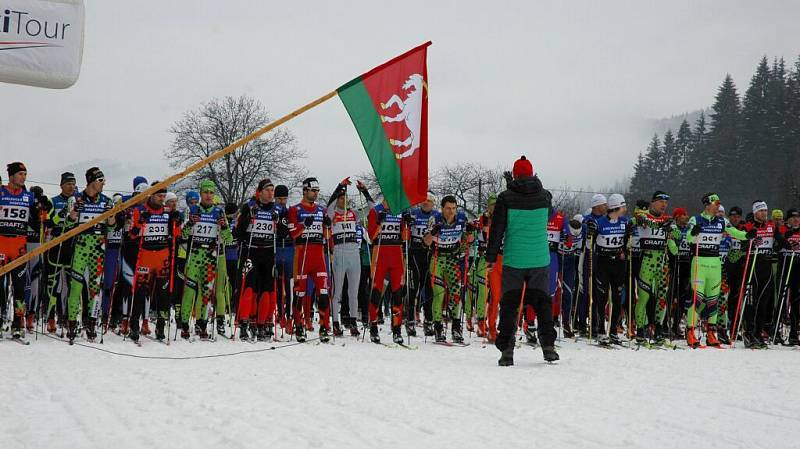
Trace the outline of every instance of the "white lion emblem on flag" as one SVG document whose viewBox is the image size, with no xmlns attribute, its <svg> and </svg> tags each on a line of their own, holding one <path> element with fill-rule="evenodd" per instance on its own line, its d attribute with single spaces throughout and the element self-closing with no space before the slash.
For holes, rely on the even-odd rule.
<svg viewBox="0 0 800 449">
<path fill-rule="evenodd" d="M 396 94 L 392 95 L 390 99 L 385 103 L 379 104 L 383 110 L 390 108 L 394 105 L 397 105 L 401 112 L 393 117 L 381 115 L 381 122 L 396 122 L 403 121 L 411 134 L 405 140 L 399 140 L 390 138 L 389 141 L 393 148 L 397 159 L 402 159 L 411 156 L 420 146 L 421 135 L 422 105 L 424 92 L 427 88 L 424 78 L 419 74 L 411 74 L 401 87 L 405 92 L 406 98 L 402 99 Z"/>
</svg>

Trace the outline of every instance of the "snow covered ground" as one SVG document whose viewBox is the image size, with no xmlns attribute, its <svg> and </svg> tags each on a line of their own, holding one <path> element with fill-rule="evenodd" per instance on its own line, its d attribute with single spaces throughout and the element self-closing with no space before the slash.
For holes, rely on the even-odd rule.
<svg viewBox="0 0 800 449">
<path fill-rule="evenodd" d="M 415 338 L 420 350 L 388 348 L 347 338 L 337 340 L 337 345 L 297 345 L 263 351 L 218 358 L 164 360 L 123 357 L 41 336 L 28 347 L 0 340 L 0 363 L 4 387 L 0 396 L 0 441 L 3 447 L 26 448 L 268 448 L 394 448 L 402 445 L 422 448 L 669 447 L 782 448 L 800 447 L 800 394 L 799 390 L 800 350 L 782 348 L 767 351 L 733 350 L 610 350 L 562 340 L 559 365 L 543 364 L 540 349 L 517 348 L 514 368 L 497 367 L 498 350 L 475 339 L 468 348 L 436 346 Z M 268 345 L 228 341 L 160 344 L 144 339 L 142 348 L 108 334 L 104 345 L 89 345 L 116 352 L 150 356 L 183 357 L 264 349 Z"/>
</svg>

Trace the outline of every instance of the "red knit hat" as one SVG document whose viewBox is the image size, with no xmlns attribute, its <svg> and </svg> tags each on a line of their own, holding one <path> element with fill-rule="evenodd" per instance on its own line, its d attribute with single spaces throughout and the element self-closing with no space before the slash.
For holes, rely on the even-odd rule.
<svg viewBox="0 0 800 449">
<path fill-rule="evenodd" d="M 684 208 L 678 207 L 673 210 L 673 217 L 675 218 L 683 216 L 687 216 L 687 213 L 685 209 Z"/>
<path fill-rule="evenodd" d="M 512 174 L 513 178 L 531 177 L 534 176 L 534 169 L 532 165 L 528 159 L 522 154 L 521 158 L 516 161 L 513 166 Z"/>
</svg>

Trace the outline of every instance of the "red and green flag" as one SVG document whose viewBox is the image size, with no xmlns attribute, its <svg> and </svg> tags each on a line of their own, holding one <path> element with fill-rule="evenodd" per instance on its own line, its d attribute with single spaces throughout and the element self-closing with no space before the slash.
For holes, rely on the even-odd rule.
<svg viewBox="0 0 800 449">
<path fill-rule="evenodd" d="M 375 68 L 340 87 L 337 91 L 355 127 L 372 166 L 382 192 L 392 211 L 396 213 L 425 200 L 428 188 L 428 148 L 427 144 L 428 92 L 426 58 L 427 48 L 432 42 L 427 42 Z"/>
</svg>

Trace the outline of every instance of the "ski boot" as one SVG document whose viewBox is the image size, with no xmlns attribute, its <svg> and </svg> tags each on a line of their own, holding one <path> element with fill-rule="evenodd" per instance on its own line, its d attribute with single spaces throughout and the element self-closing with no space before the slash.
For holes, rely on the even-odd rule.
<svg viewBox="0 0 800 449">
<path fill-rule="evenodd" d="M 393 326 L 392 331 L 393 338 L 393 342 L 396 344 L 402 344 L 404 343 L 404 339 L 401 332 L 401 326 Z"/>
<path fill-rule="evenodd" d="M 267 341 L 268 341 L 272 340 L 275 334 L 274 327 L 274 323 L 268 322 L 265 326 L 265 333 Z"/>
<path fill-rule="evenodd" d="M 35 314 L 31 313 L 27 315 L 26 324 L 26 328 L 27 332 L 32 333 L 33 333 L 34 329 L 34 324 Z"/>
<path fill-rule="evenodd" d="M 476 335 L 481 338 L 486 336 L 487 334 L 486 321 L 485 319 L 479 319 L 477 325 L 477 330 Z"/>
<path fill-rule="evenodd" d="M 555 350 L 554 346 L 542 346 L 543 357 L 546 362 L 551 363 L 559 360 L 560 358 L 558 354 Z M 617 335 L 611 334 L 615 337 Z"/>
<path fill-rule="evenodd" d="M 181 338 L 188 341 L 190 337 L 189 327 L 189 323 L 181 323 Z"/>
<path fill-rule="evenodd" d="M 457 319 L 453 319 L 451 326 L 451 333 L 452 341 L 455 343 L 463 344 L 464 340 L 463 335 L 461 320 Z"/>
<path fill-rule="evenodd" d="M 166 338 L 165 331 L 165 319 L 163 318 L 157 318 L 156 324 L 155 337 L 158 341 L 162 341 Z"/>
<path fill-rule="evenodd" d="M 787 345 L 790 346 L 796 346 L 800 345 L 800 339 L 796 333 L 792 332 L 787 341 Z"/>
<path fill-rule="evenodd" d="M 73 320 L 69 320 L 67 326 L 67 337 L 71 345 L 72 344 L 73 344 L 77 334 L 77 322 Z"/>
<path fill-rule="evenodd" d="M 56 322 L 54 318 L 51 318 L 47 320 L 47 332 L 51 334 L 55 333 L 57 329 Z"/>
<path fill-rule="evenodd" d="M 563 334 L 565 338 L 569 338 L 571 339 L 575 337 L 575 334 L 571 328 L 571 325 L 568 323 L 564 323 L 563 328 Z"/>
<path fill-rule="evenodd" d="M 147 319 L 143 319 L 140 333 L 144 335 L 149 335 L 151 334 L 151 330 L 149 326 L 149 320 Z"/>
<path fill-rule="evenodd" d="M 617 345 L 621 345 L 622 343 L 620 339 L 619 338 L 617 333 L 611 333 L 608 338 L 609 345 L 610 344 Z M 544 352 L 544 347 L 543 350 Z"/>
<path fill-rule="evenodd" d="M 637 345 L 642 345 L 648 343 L 646 328 L 642 327 L 638 327 L 640 328 L 637 328 L 635 340 Z"/>
<path fill-rule="evenodd" d="M 538 342 L 536 335 L 536 328 L 533 326 L 528 325 L 524 327 L 524 332 L 526 339 L 527 344 L 531 345 L 535 345 L 539 343 Z"/>
<path fill-rule="evenodd" d="M 370 341 L 373 343 L 380 344 L 380 340 L 377 321 L 374 323 L 370 324 L 369 332 L 370 334 Z"/>
<path fill-rule="evenodd" d="M 330 332 L 327 326 L 320 324 L 319 333 L 319 338 L 321 343 L 328 343 L 330 340 Z"/>
<path fill-rule="evenodd" d="M 343 336 L 343 331 L 339 322 L 334 321 L 332 327 L 332 331 L 334 336 L 339 337 Z"/>
<path fill-rule="evenodd" d="M 506 349 L 501 352 L 501 356 L 498 362 L 498 366 L 514 366 L 513 356 L 515 343 L 511 341 Z"/>
<path fill-rule="evenodd" d="M 351 336 L 356 337 L 360 336 L 360 332 L 359 332 L 357 323 L 356 323 L 355 319 L 352 319 L 351 326 L 349 327 L 349 331 Z"/>
<path fill-rule="evenodd" d="M 123 317 L 123 318 L 120 325 L 119 334 L 123 336 L 129 335 L 128 334 L 130 330 L 129 325 L 129 318 L 127 317 Z"/>
<path fill-rule="evenodd" d="M 473 321 L 472 317 L 468 317 L 466 321 L 466 328 L 467 332 L 472 333 L 474 332 L 474 328 Z"/>
<path fill-rule="evenodd" d="M 202 340 L 206 340 L 210 337 L 209 336 L 207 329 L 207 321 L 205 320 L 197 320 L 196 323 L 196 332 L 200 339 Z M 199 327 L 199 331 L 198 333 L 198 329 Z"/>
<path fill-rule="evenodd" d="M 84 328 L 86 333 L 86 337 L 89 342 L 94 342 L 97 336 L 96 329 L 96 318 L 88 318 L 85 323 Z"/>
<path fill-rule="evenodd" d="M 697 348 L 701 346 L 700 341 L 696 338 L 695 331 L 695 327 L 686 327 L 686 335 L 687 345 L 691 348 Z"/>
<path fill-rule="evenodd" d="M 263 342 L 267 341 L 266 329 L 266 325 L 258 325 L 257 327 L 256 336 L 256 340 L 259 342 Z"/>
<path fill-rule="evenodd" d="M 249 323 L 246 321 L 241 321 L 240 324 L 240 330 L 239 339 L 243 341 L 250 341 L 251 337 L 249 330 Z"/>
<path fill-rule="evenodd" d="M 224 336 L 226 335 L 225 322 L 225 317 L 223 316 L 219 316 L 217 317 L 216 318 L 216 331 L 218 335 Z"/>
<path fill-rule="evenodd" d="M 665 343 L 665 339 L 662 325 L 660 324 L 656 324 L 654 328 L 653 337 L 654 344 L 658 346 L 663 346 Z"/>
<path fill-rule="evenodd" d="M 718 339 L 720 344 L 725 345 L 730 345 L 730 340 L 727 329 L 725 326 L 719 326 L 716 333 L 717 339 Z"/>
<path fill-rule="evenodd" d="M 443 325 L 441 321 L 436 321 L 438 322 L 434 322 L 433 327 L 434 334 L 436 343 L 437 342 L 444 342 L 446 341 L 446 337 L 445 337 Z"/>
<path fill-rule="evenodd" d="M 424 321 L 423 326 L 423 332 L 425 336 L 432 336 L 434 335 L 434 331 L 432 323 L 428 321 Z"/>
<path fill-rule="evenodd" d="M 415 322 L 411 321 L 407 321 L 405 326 L 406 328 L 406 332 L 409 337 L 416 337 L 417 335 Z"/>
<path fill-rule="evenodd" d="M 706 345 L 712 347 L 720 347 L 720 343 L 717 338 L 716 331 L 716 326 L 714 325 L 708 324 L 706 328 Z"/>
<path fill-rule="evenodd" d="M 303 324 L 299 323 L 297 323 L 294 330 L 295 332 L 295 338 L 297 342 L 302 343 L 306 341 L 306 335 L 305 330 Z"/>
<path fill-rule="evenodd" d="M 313 332 L 314 331 L 314 327 L 312 319 L 311 320 L 310 318 L 305 320 L 305 330 L 309 332 Z"/>
</svg>

